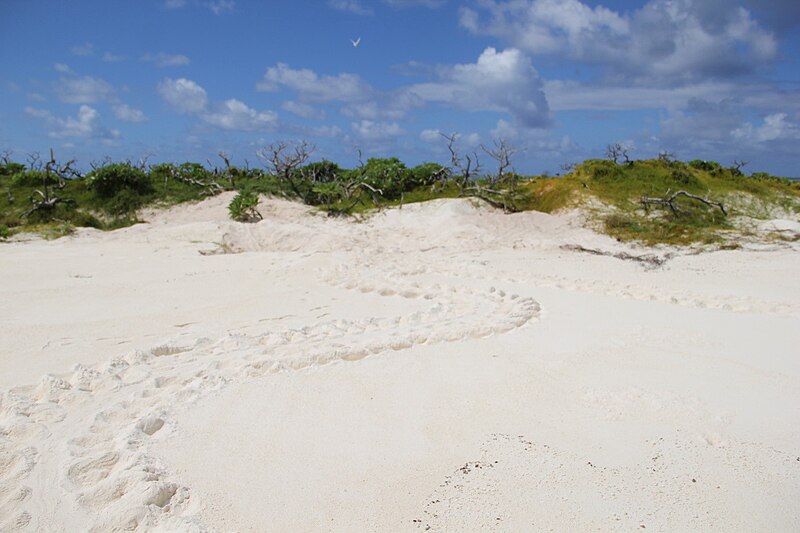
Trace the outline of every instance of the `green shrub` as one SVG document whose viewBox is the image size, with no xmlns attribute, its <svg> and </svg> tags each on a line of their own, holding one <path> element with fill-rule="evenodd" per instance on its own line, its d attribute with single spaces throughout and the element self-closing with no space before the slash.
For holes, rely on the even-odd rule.
<svg viewBox="0 0 800 533">
<path fill-rule="evenodd" d="M 16 173 L 11 177 L 12 185 L 20 187 L 41 187 L 44 182 L 51 185 L 57 183 L 56 177 L 52 174 L 48 179 L 46 171 L 40 170 L 25 170 Z"/>
<path fill-rule="evenodd" d="M 103 206 L 106 212 L 112 215 L 119 216 L 130 215 L 144 205 L 144 198 L 139 194 L 133 190 L 129 189 L 123 189 L 118 192 L 109 200 Z"/>
<path fill-rule="evenodd" d="M 381 190 L 384 198 L 391 200 L 399 198 L 402 193 L 413 188 L 412 172 L 397 158 L 379 159 L 381 158 L 370 158 L 362 170 L 364 182 L 376 189 Z"/>
<path fill-rule="evenodd" d="M 312 191 L 316 197 L 313 203 L 314 205 L 323 204 L 331 205 L 344 199 L 345 191 L 343 186 L 336 182 L 319 182 L 314 185 Z"/>
<path fill-rule="evenodd" d="M 113 198 L 123 191 L 141 194 L 151 193 L 153 189 L 149 176 L 141 169 L 132 165 L 128 162 L 107 164 L 94 170 L 87 175 L 89 185 L 101 198 Z"/>
<path fill-rule="evenodd" d="M 590 160 L 585 163 L 585 167 L 592 179 L 603 180 L 609 180 L 618 179 L 624 176 L 626 169 L 616 164 L 612 161 L 600 160 Z"/>
<path fill-rule="evenodd" d="M 241 191 L 233 198 L 228 207 L 230 218 L 238 222 L 256 222 L 262 218 L 256 208 L 259 202 L 259 198 L 256 193 L 249 191 Z"/>
<path fill-rule="evenodd" d="M 699 180 L 689 171 L 685 169 L 681 168 L 677 168 L 671 172 L 670 177 L 681 186 L 694 186 L 699 185 Z"/>
<path fill-rule="evenodd" d="M 13 162 L 9 162 L 6 164 L 0 164 L 0 176 L 10 176 L 21 173 L 26 171 L 25 165 L 19 163 Z"/>
<path fill-rule="evenodd" d="M 713 161 L 699 160 L 693 160 L 688 163 L 691 167 L 708 172 L 714 173 L 718 173 L 722 171 L 722 166 L 717 162 Z"/>
<path fill-rule="evenodd" d="M 71 223 L 78 227 L 89 227 L 97 229 L 104 229 L 105 227 L 104 223 L 90 213 L 82 211 L 76 211 L 70 218 Z"/>
<path fill-rule="evenodd" d="M 11 234 L 10 230 L 7 226 L 3 225 L 0 225 L 0 239 L 5 239 L 9 238 Z"/>
<path fill-rule="evenodd" d="M 411 181 L 413 187 L 426 186 L 432 185 L 437 182 L 444 181 L 449 178 L 449 171 L 444 167 L 437 163 L 430 162 L 421 164 L 411 169 Z"/>
</svg>

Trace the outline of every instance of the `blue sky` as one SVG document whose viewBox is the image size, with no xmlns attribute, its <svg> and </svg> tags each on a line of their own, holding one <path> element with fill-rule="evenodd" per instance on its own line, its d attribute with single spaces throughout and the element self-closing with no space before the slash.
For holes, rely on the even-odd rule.
<svg viewBox="0 0 800 533">
<path fill-rule="evenodd" d="M 0 146 L 18 160 L 53 147 L 60 158 L 77 158 L 82 165 L 106 157 L 138 159 L 147 154 L 152 162 L 215 159 L 219 150 L 257 166 L 257 149 L 279 139 L 306 139 L 317 145 L 315 156 L 353 166 L 357 145 L 367 157 L 399 156 L 409 164 L 449 159 L 441 132 L 458 134 L 458 148 L 463 152 L 502 138 L 522 150 L 514 161 L 519 172 L 559 171 L 560 164 L 603 156 L 607 143 L 623 142 L 637 158 L 651 158 L 664 149 L 684 159 L 747 160 L 748 169 L 798 177 L 800 130 L 800 3 L 796 0 L 606 0 L 349 0 L 287 1 L 205 0 L 73 1 L 3 0 L 0 4 Z"/>
</svg>

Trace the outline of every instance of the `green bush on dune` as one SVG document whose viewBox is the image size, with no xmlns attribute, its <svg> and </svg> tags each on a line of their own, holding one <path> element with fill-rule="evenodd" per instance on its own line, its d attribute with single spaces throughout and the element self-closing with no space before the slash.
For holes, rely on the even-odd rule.
<svg viewBox="0 0 800 533">
<path fill-rule="evenodd" d="M 491 148 L 480 147 L 498 164 L 494 173 L 477 176 L 467 163 L 478 157 L 462 158 L 452 149 L 452 166 L 429 162 L 410 168 L 397 158 L 373 158 L 351 170 L 330 161 L 309 162 L 313 147 L 305 143 L 274 143 L 260 154 L 267 170 L 233 166 L 225 155 L 225 168 L 212 170 L 196 163 L 163 163 L 151 166 L 126 162 L 108 162 L 96 166 L 84 177 L 71 170 L 68 177 L 53 157 L 46 165 L 33 156 L 29 167 L 9 160 L 5 155 L 0 162 L 0 190 L 5 192 L 8 200 L 0 203 L 0 237 L 5 238 L 18 231 L 34 230 L 53 235 L 65 234 L 64 228 L 79 226 L 112 229 L 135 223 L 137 210 L 150 204 L 167 205 L 198 199 L 232 189 L 238 192 L 228 206 L 231 219 L 244 222 L 261 220 L 257 209 L 260 193 L 293 198 L 337 216 L 383 207 L 438 198 L 477 197 L 508 212 L 531 210 L 551 212 L 570 207 L 586 207 L 600 230 L 622 240 L 635 240 L 647 243 L 686 244 L 719 240 L 720 230 L 734 229 L 727 214 L 760 216 L 742 205 L 757 205 L 760 214 L 778 212 L 800 213 L 800 184 L 761 172 L 748 177 L 741 172 L 743 161 L 726 168 L 715 161 L 695 160 L 685 163 L 667 156 L 649 160 L 632 160 L 625 154 L 625 162 L 595 159 L 564 167 L 570 172 L 562 177 L 520 176 L 509 163 L 514 150 L 500 141 Z M 45 209 L 31 209 L 46 196 L 51 204 Z M 729 210 L 713 209 L 713 201 L 733 205 Z M 684 191 L 688 194 L 666 202 L 676 191 Z M 643 197 L 658 201 L 645 203 Z M 697 200 L 707 198 L 712 204 Z"/>
<path fill-rule="evenodd" d="M 230 217 L 234 220 L 240 222 L 256 222 L 262 219 L 261 215 L 257 210 L 257 206 L 259 202 L 259 198 L 257 194 L 251 191 L 240 191 L 229 204 L 228 209 Z"/>
</svg>

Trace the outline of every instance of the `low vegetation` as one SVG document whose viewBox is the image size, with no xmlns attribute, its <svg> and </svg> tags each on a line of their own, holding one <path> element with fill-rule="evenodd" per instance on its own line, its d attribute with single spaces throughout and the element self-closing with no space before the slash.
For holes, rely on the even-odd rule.
<svg viewBox="0 0 800 533">
<path fill-rule="evenodd" d="M 71 233 L 77 226 L 111 230 L 138 222 L 137 213 L 144 206 L 167 206 L 197 200 L 229 190 L 238 191 L 228 207 L 232 220 L 257 223 L 261 218 L 258 208 L 260 194 L 297 199 L 334 217 L 438 198 L 476 197 L 508 213 L 530 210 L 552 213 L 565 208 L 583 208 L 596 228 L 621 240 L 633 240 L 648 244 L 683 244 L 723 242 L 743 233 L 742 220 L 796 217 L 800 211 L 800 183 L 762 173 L 743 174 L 744 161 L 726 167 L 714 161 L 677 161 L 672 154 L 661 154 L 654 160 L 632 160 L 624 146 L 610 144 L 605 158 L 564 166 L 565 176 L 521 176 L 514 171 L 511 158 L 518 151 L 502 140 L 480 149 L 484 159 L 494 164 L 489 170 L 482 169 L 478 150 L 462 155 L 457 151 L 455 134 L 444 138 L 451 157 L 447 166 L 432 161 L 410 168 L 397 158 L 372 158 L 364 162 L 359 151 L 359 166 L 350 170 L 328 160 L 312 161 L 314 147 L 306 143 L 278 142 L 266 147 L 258 153 L 263 168 L 235 167 L 223 151 L 219 155 L 225 165 L 217 168 L 193 163 L 102 162 L 93 164 L 85 175 L 76 170 L 75 161 L 59 162 L 52 151 L 45 162 L 35 153 L 23 164 L 4 154 L 0 162 L 0 191 L 5 192 L 6 201 L 0 203 L 0 241 L 20 232 L 35 232 L 52 238 Z"/>
</svg>

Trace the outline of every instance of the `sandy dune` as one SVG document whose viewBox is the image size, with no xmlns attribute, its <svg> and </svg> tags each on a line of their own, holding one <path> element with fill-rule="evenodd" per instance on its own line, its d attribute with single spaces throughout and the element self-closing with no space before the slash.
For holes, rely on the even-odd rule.
<svg viewBox="0 0 800 533">
<path fill-rule="evenodd" d="M 579 215 L 502 214 L 464 200 L 443 200 L 385 211 L 360 222 L 324 218 L 290 202 L 271 200 L 263 204 L 264 221 L 249 226 L 226 221 L 227 194 L 199 204 L 146 214 L 149 223 L 110 233 L 83 230 L 71 238 L 0 244 L 0 320 L 0 531 L 640 531 L 800 531 L 800 247 L 795 243 L 702 254 L 630 248 L 580 227 Z M 579 248 L 663 259 L 663 266 L 582 252 Z"/>
</svg>

